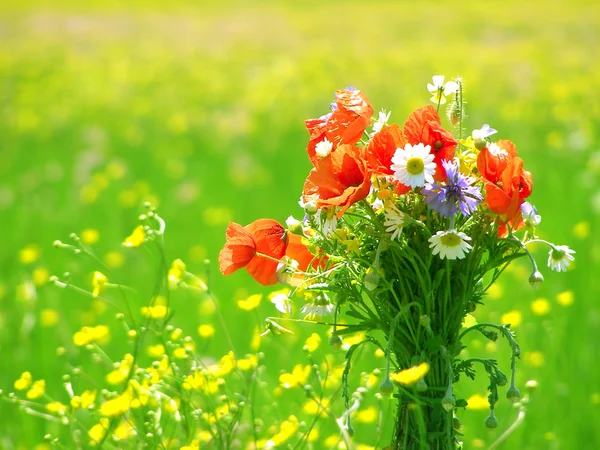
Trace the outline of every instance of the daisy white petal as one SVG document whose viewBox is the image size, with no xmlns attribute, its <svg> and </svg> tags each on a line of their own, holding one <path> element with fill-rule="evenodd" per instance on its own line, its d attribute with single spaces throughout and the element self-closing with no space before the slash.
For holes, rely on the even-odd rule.
<svg viewBox="0 0 600 450">
<path fill-rule="evenodd" d="M 436 167 L 434 160 L 434 155 L 430 153 L 431 147 L 420 143 L 414 146 L 407 143 L 403 149 L 398 148 L 392 158 L 391 170 L 393 170 L 395 178 L 406 186 L 415 187 L 423 186 L 427 183 L 432 183 Z"/>
<path fill-rule="evenodd" d="M 285 314 L 287 313 L 290 314 L 292 313 L 291 301 L 287 294 L 281 293 L 277 293 L 271 296 L 271 301 L 275 306 L 277 310 Z"/>
<path fill-rule="evenodd" d="M 430 245 L 433 254 L 435 255 L 439 254 L 441 259 L 463 259 L 472 247 L 467 241 L 472 239 L 464 233 L 453 230 L 448 230 L 446 231 L 439 231 L 429 239 Z"/>
<path fill-rule="evenodd" d="M 386 232 L 392 232 L 391 240 L 399 239 L 402 233 L 405 222 L 405 214 L 393 207 L 389 207 L 391 208 L 385 210 L 385 219 L 384 225 L 386 228 Z"/>
<path fill-rule="evenodd" d="M 567 268 L 574 259 L 572 255 L 576 252 L 565 245 L 558 245 L 560 246 L 555 246 L 549 251 L 548 262 L 548 266 L 553 270 L 559 272 L 563 272 L 567 270 Z"/>
</svg>

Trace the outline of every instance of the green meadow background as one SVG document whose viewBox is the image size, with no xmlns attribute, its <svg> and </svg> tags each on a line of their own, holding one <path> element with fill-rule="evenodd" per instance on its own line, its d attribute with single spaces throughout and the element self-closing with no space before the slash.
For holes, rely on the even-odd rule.
<svg viewBox="0 0 600 450">
<path fill-rule="evenodd" d="M 87 236 L 96 255 L 110 265 L 123 283 L 140 286 L 154 283 L 157 255 L 140 249 L 125 249 L 120 244 L 134 229 L 144 201 L 152 202 L 166 221 L 167 259 L 182 258 L 190 271 L 206 277 L 220 302 L 235 345 L 246 351 L 257 321 L 256 314 L 238 309 L 235 301 L 253 293 L 269 293 L 243 272 L 222 278 L 216 262 L 229 220 L 245 224 L 263 216 L 283 221 L 290 215 L 303 216 L 297 203 L 310 163 L 304 150 L 308 139 L 302 121 L 327 113 L 334 90 L 352 85 L 363 90 L 376 110 L 392 110 L 391 121 L 402 124 L 410 111 L 429 102 L 426 85 L 434 74 L 465 78 L 468 132 L 487 123 L 499 131 L 497 137 L 514 141 L 535 183 L 531 200 L 543 216 L 540 236 L 577 250 L 574 269 L 560 275 L 546 268 L 546 249 L 536 248 L 535 256 L 547 281 L 535 292 L 526 283 L 531 269 L 523 262 L 507 272 L 475 315 L 480 321 L 511 319 L 522 347 L 517 382 L 523 393 L 526 380 L 535 379 L 540 385 L 531 397 L 525 421 L 501 449 L 600 449 L 600 242 L 598 238 L 600 209 L 600 4 L 586 1 L 395 2 L 261 1 L 216 2 L 179 0 L 142 2 L 6 0 L 0 4 L 0 387 L 6 396 L 23 370 L 47 381 L 47 391 L 66 402 L 60 379 L 73 366 L 90 367 L 89 355 L 72 344 L 72 334 L 84 325 L 109 324 L 112 338 L 105 351 L 117 360 L 131 349 L 111 310 L 87 298 L 45 283 L 48 275 L 70 272 L 74 283 L 91 291 L 90 273 L 101 268 L 92 261 L 52 247 L 53 240 L 68 242 L 70 232 Z M 57 426 L 19 412 L 14 405 L 0 400 L 0 449 L 34 448 L 48 431 L 58 435 Z M 212 310 L 191 294 L 176 294 L 174 324 L 195 337 L 198 324 L 215 324 L 217 337 L 199 351 L 219 359 L 227 350 L 223 332 Z M 279 372 L 307 362 L 302 340 L 315 331 L 323 337 L 322 352 L 326 354 L 326 328 L 299 326 L 297 337 L 281 341 L 265 339 L 265 361 L 275 389 Z M 517 416 L 506 400 L 498 407 L 499 429 L 485 429 L 486 410 L 461 410 L 466 449 L 488 447 Z M 466 350 L 474 355 L 497 355 L 505 372 L 509 371 L 508 352 L 474 339 Z M 485 377 L 477 382 L 463 379 L 457 389 L 458 396 L 485 395 Z M 357 425 L 356 442 L 374 445 L 376 432 L 372 425 Z M 283 393 L 278 402 L 290 414 L 303 394 Z M 360 364 L 364 371 L 383 366 L 382 360 L 365 351 Z M 264 299 L 258 314 L 263 318 L 277 311 Z M 56 347 L 66 347 L 67 357 L 56 357 Z"/>
</svg>

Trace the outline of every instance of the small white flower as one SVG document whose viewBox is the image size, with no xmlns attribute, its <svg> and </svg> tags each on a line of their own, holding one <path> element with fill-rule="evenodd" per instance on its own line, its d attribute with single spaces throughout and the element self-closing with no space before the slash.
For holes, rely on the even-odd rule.
<svg viewBox="0 0 600 450">
<path fill-rule="evenodd" d="M 320 294 L 309 303 L 305 304 L 301 309 L 301 313 L 305 314 L 309 318 L 311 319 L 317 316 L 328 316 L 333 314 L 335 307 L 330 301 L 326 294 Z"/>
<path fill-rule="evenodd" d="M 333 147 L 333 143 L 331 142 L 326 138 L 324 140 L 316 144 L 315 149 L 315 154 L 321 158 L 325 158 L 327 156 L 331 153 Z"/>
<path fill-rule="evenodd" d="M 558 272 L 562 272 L 567 270 L 567 268 L 574 259 L 572 255 L 576 252 L 565 245 L 561 245 L 555 246 L 549 251 L 548 266 L 553 270 Z"/>
<path fill-rule="evenodd" d="M 405 215 L 393 206 L 385 210 L 385 219 L 384 226 L 387 227 L 385 231 L 393 233 L 390 240 L 399 239 L 402 233 L 405 222 Z"/>
<path fill-rule="evenodd" d="M 427 183 L 432 183 L 436 167 L 434 160 L 434 155 L 430 153 L 430 146 L 420 143 L 414 146 L 406 144 L 404 149 L 398 148 L 395 152 L 392 161 L 391 169 L 395 172 L 393 176 L 406 186 L 415 187 L 423 186 Z"/>
<path fill-rule="evenodd" d="M 291 301 L 287 294 L 281 293 L 277 293 L 271 297 L 271 301 L 275 306 L 277 310 L 285 314 L 291 314 L 292 311 Z"/>
<path fill-rule="evenodd" d="M 471 240 L 471 238 L 464 233 L 453 230 L 449 230 L 445 231 L 439 231 L 429 239 L 430 245 L 433 255 L 439 254 L 441 259 L 447 258 L 452 260 L 457 259 L 463 259 L 468 251 L 473 247 L 465 241 Z"/>
<path fill-rule="evenodd" d="M 295 260 L 287 256 L 283 256 L 277 266 L 276 273 L 277 281 L 282 284 L 293 284 L 293 280 L 294 276 L 298 271 L 299 263 Z"/>
<path fill-rule="evenodd" d="M 445 104 L 446 100 L 445 96 L 456 92 L 459 87 L 457 83 L 453 81 L 449 81 L 444 84 L 445 77 L 442 75 L 437 75 L 432 77 L 434 84 L 428 83 L 427 87 L 429 92 L 433 94 L 431 98 L 431 101 L 436 104 Z"/>
<path fill-rule="evenodd" d="M 368 136 L 372 137 L 379 132 L 380 132 L 383 127 L 387 125 L 388 122 L 390 117 L 391 111 L 386 113 L 387 112 L 383 109 L 379 113 L 378 119 L 374 122 L 373 126 L 373 130 L 371 134 Z"/>
<path fill-rule="evenodd" d="M 488 147 L 488 150 L 492 155 L 496 157 L 501 156 L 508 157 L 508 152 L 500 147 L 495 143 L 491 143 Z"/>
<path fill-rule="evenodd" d="M 321 231 L 326 237 L 330 235 L 336 231 L 338 223 L 338 220 L 335 214 L 335 208 L 323 208 L 319 210 L 320 217 Z"/>
</svg>

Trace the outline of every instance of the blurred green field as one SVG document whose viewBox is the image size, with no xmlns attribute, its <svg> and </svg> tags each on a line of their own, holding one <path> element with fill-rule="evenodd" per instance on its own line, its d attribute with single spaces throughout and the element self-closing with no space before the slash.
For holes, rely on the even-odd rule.
<svg viewBox="0 0 600 450">
<path fill-rule="evenodd" d="M 99 268 L 94 262 L 51 247 L 54 240 L 87 230 L 95 253 L 112 267 L 121 281 L 151 292 L 157 257 L 140 249 L 124 249 L 120 244 L 134 229 L 144 201 L 153 202 L 167 222 L 167 258 L 182 258 L 193 273 L 204 274 L 204 259 L 210 259 L 210 284 L 220 301 L 236 347 L 246 352 L 258 320 L 255 314 L 239 310 L 235 301 L 253 293 L 268 293 L 243 272 L 224 279 L 215 264 L 229 220 L 245 224 L 264 216 L 284 221 L 288 215 L 302 216 L 297 203 L 310 163 L 305 152 L 307 137 L 302 121 L 325 113 L 335 90 L 351 84 L 364 91 L 376 110 L 392 110 L 391 121 L 401 123 L 412 110 L 429 102 L 426 84 L 434 74 L 465 77 L 468 131 L 487 122 L 499 131 L 498 137 L 514 141 L 535 183 L 531 200 L 543 216 L 541 237 L 577 249 L 575 269 L 559 275 L 545 268 L 546 253 L 542 248 L 535 254 L 547 281 L 536 292 L 529 289 L 527 264 L 518 265 L 503 277 L 485 305 L 474 314 L 480 320 L 498 321 L 508 312 L 518 316 L 517 334 L 523 350 L 518 377 L 519 388 L 530 378 L 539 381 L 524 422 L 502 449 L 600 449 L 600 312 L 599 299 L 600 135 L 600 6 L 581 1 L 509 2 L 311 2 L 238 1 L 217 5 L 183 0 L 165 3 L 57 2 L 52 5 L 34 1 L 0 5 L 0 286 L 0 390 L 11 391 L 14 380 L 26 369 L 47 380 L 48 392 L 61 393 L 60 378 L 71 360 L 88 367 L 92 360 L 72 344 L 72 334 L 84 325 L 109 324 L 115 331 L 105 351 L 118 360 L 128 343 L 111 310 L 89 299 L 44 283 L 48 274 L 71 273 L 75 283 L 90 290 L 90 275 Z M 18 412 L 14 405 L 0 401 L 0 449 L 33 448 L 47 432 L 57 433 L 57 426 Z M 203 303 L 189 294 L 175 294 L 175 324 L 195 336 L 199 324 L 214 323 L 218 335 L 203 352 L 218 359 L 228 348 L 215 314 Z M 308 361 L 301 347 L 312 331 L 321 334 L 325 353 L 326 329 L 308 325 L 294 338 L 264 343 L 265 363 L 275 384 L 280 371 Z M 484 427 L 485 410 L 468 410 L 462 414 L 466 448 L 487 448 L 517 416 L 507 401 L 499 409 L 500 429 L 491 432 Z M 508 368 L 508 353 L 474 340 L 467 350 L 473 354 L 498 354 L 501 367 Z M 285 391 L 278 400 L 284 417 L 303 403 L 303 394 Z M 374 446 L 374 427 L 368 424 L 357 425 L 356 441 Z M 477 383 L 462 381 L 459 395 L 485 394 L 485 378 Z M 360 368 L 382 367 L 382 360 L 364 352 Z M 263 318 L 277 311 L 264 299 L 258 314 Z M 67 348 L 67 358 L 54 356 L 60 346 Z"/>
</svg>

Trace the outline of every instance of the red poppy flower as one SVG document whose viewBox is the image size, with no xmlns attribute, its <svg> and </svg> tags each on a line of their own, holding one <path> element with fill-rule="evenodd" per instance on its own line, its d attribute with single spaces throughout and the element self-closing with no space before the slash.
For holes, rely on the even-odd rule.
<svg viewBox="0 0 600 450">
<path fill-rule="evenodd" d="M 244 227 L 231 221 L 226 231 L 226 243 L 219 255 L 220 270 L 224 275 L 228 275 L 244 267 L 256 281 L 264 285 L 277 284 L 276 276 L 277 260 L 285 255 L 287 246 L 285 230 L 278 222 L 270 219 L 260 219 Z"/>
<path fill-rule="evenodd" d="M 483 178 L 493 183 L 496 183 L 500 181 L 503 173 L 508 164 L 508 162 L 517 156 L 517 151 L 515 146 L 510 140 L 499 140 L 499 141 L 485 148 L 479 153 L 477 163 L 478 170 Z"/>
<path fill-rule="evenodd" d="M 373 109 L 364 95 L 360 90 L 352 89 L 346 89 L 342 90 L 337 90 L 335 94 L 336 97 L 335 108 L 332 113 L 321 117 L 317 119 L 312 119 L 305 121 L 305 125 L 310 134 L 310 138 L 307 150 L 310 159 L 314 166 L 317 164 L 320 158 L 316 155 L 316 145 L 326 139 L 332 143 L 332 153 L 339 145 L 348 144 L 354 144 L 360 140 L 373 114 Z"/>
<path fill-rule="evenodd" d="M 325 158 L 321 159 L 309 174 L 305 182 L 303 193 L 304 202 L 314 200 L 317 207 L 332 206 L 343 206 L 339 212 L 338 217 L 342 215 L 349 206 L 358 201 L 363 199 L 368 195 L 370 188 L 370 173 L 367 168 L 364 159 L 364 151 L 351 145 L 343 144 Z"/>
<path fill-rule="evenodd" d="M 299 235 L 290 233 L 288 236 L 288 244 L 286 252 L 286 255 L 299 263 L 298 269 L 303 272 L 307 270 L 309 266 L 310 266 L 316 269 L 320 261 L 323 268 L 325 264 L 325 257 L 317 257 L 312 253 L 304 242 L 304 238 Z"/>
<path fill-rule="evenodd" d="M 391 168 L 391 160 L 397 148 L 403 148 L 407 142 L 399 126 L 394 124 L 383 128 L 377 133 L 372 138 L 367 149 L 367 165 L 369 169 L 374 175 L 384 178 L 389 183 L 394 185 L 398 194 L 403 194 L 409 192 L 411 188 L 399 182 L 393 175 L 394 172 Z"/>
<path fill-rule="evenodd" d="M 454 138 L 451 132 L 443 129 L 437 112 L 433 106 L 429 105 L 418 109 L 411 113 L 404 125 L 404 134 L 408 143 L 414 145 L 421 143 L 430 146 L 436 165 L 436 171 L 434 175 L 434 179 L 440 182 L 446 180 L 446 174 L 441 162 L 444 160 L 448 161 L 453 159 L 457 143 Z"/>
</svg>

